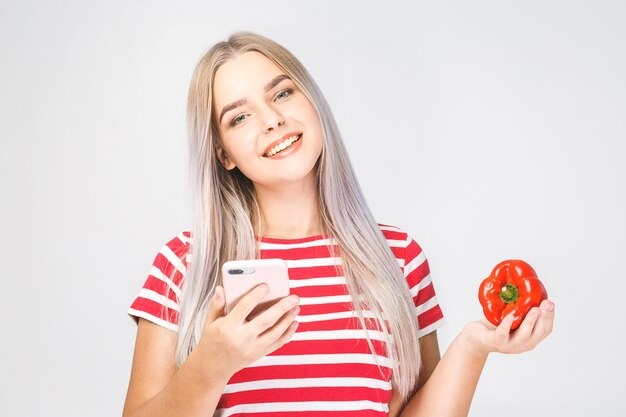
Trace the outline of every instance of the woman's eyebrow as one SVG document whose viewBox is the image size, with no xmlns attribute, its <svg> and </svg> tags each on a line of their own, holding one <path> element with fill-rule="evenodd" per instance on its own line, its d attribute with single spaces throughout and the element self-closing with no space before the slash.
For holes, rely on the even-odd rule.
<svg viewBox="0 0 626 417">
<path fill-rule="evenodd" d="M 228 112 L 247 103 L 247 99 L 243 98 L 224 106 L 220 114 L 219 123 L 221 123 L 223 116 Z M 264 87 L 264 91 L 267 92 L 269 91 L 285 79 L 292 79 L 288 75 L 284 74 L 280 74 L 274 78 L 268 83 Z"/>
</svg>

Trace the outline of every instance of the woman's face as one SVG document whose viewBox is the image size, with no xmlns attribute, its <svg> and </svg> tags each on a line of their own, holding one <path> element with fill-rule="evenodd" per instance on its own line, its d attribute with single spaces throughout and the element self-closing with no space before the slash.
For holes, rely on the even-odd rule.
<svg viewBox="0 0 626 417">
<path fill-rule="evenodd" d="M 263 54 L 252 50 L 222 64 L 215 73 L 213 88 L 213 102 L 214 114 L 223 147 L 218 146 L 217 154 L 225 168 L 230 170 L 236 166 L 256 185 L 275 186 L 301 181 L 308 176 L 315 175 L 313 169 L 321 153 L 323 143 L 321 125 L 315 108 L 291 79 Z"/>
</svg>

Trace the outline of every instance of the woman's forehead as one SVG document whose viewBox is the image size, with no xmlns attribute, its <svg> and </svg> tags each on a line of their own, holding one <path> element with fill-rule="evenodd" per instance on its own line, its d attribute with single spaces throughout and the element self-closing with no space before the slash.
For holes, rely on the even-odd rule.
<svg viewBox="0 0 626 417">
<path fill-rule="evenodd" d="M 242 98 L 247 94 L 251 94 L 256 91 L 263 94 L 263 89 L 266 84 L 275 77 L 283 73 L 281 69 L 274 64 L 271 60 L 261 53 L 256 51 L 249 51 L 229 60 L 221 65 L 217 70 L 214 77 L 213 84 L 214 100 L 216 104 L 221 101 L 228 102 Z"/>
</svg>

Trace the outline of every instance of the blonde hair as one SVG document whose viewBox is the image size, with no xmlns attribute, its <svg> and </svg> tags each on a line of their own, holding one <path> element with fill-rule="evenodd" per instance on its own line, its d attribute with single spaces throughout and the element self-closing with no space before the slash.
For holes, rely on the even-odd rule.
<svg viewBox="0 0 626 417">
<path fill-rule="evenodd" d="M 192 202 L 192 228 L 191 259 L 180 298 L 179 327 L 176 360 L 178 367 L 184 362 L 200 338 L 208 302 L 220 280 L 220 267 L 226 260 L 259 258 L 259 252 L 252 221 L 254 215 L 260 216 L 253 183 L 236 168 L 228 172 L 218 161 L 216 153 L 220 140 L 213 112 L 213 79 L 218 68 L 227 61 L 245 52 L 256 51 L 263 54 L 290 77 L 316 109 L 321 122 L 324 143 L 321 155 L 316 166 L 320 213 L 323 233 L 333 238 L 341 255 L 343 273 L 360 323 L 367 330 L 362 308 L 371 310 L 378 323 L 386 323 L 379 327 L 385 338 L 388 356 L 393 362 L 393 381 L 405 401 L 416 385 L 421 362 L 414 305 L 403 274 L 380 228 L 371 213 L 358 183 L 333 115 L 323 95 L 306 69 L 286 48 L 267 38 L 251 32 L 235 32 L 225 41 L 212 46 L 198 63 L 191 80 L 188 100 L 189 160 Z M 368 336 L 369 349 L 376 352 Z"/>
</svg>

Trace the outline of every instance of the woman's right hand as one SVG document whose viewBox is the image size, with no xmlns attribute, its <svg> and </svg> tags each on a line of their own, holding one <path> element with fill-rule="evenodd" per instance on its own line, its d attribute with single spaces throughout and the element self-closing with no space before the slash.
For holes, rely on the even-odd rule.
<svg viewBox="0 0 626 417">
<path fill-rule="evenodd" d="M 468 323 L 461 332 L 467 336 L 468 346 L 475 352 L 482 354 L 493 352 L 512 354 L 517 354 L 532 350 L 552 332 L 555 310 L 555 304 L 551 301 L 546 299 L 537 307 L 531 308 L 518 329 L 511 333 L 511 328 L 514 318 L 513 314 L 508 314 L 497 327 L 484 319 Z"/>
<path fill-rule="evenodd" d="M 212 297 L 206 314 L 201 337 L 196 348 L 206 360 L 211 369 L 212 377 L 216 376 L 228 379 L 236 372 L 281 347 L 290 340 L 298 327 L 298 323 L 295 319 L 299 313 L 299 298 L 295 295 L 286 296 L 248 322 L 246 318 L 263 298 L 269 289 L 266 284 L 261 284 L 249 291 L 234 307 L 228 314 L 224 314 L 225 298 L 222 286 L 217 286 Z"/>
</svg>

